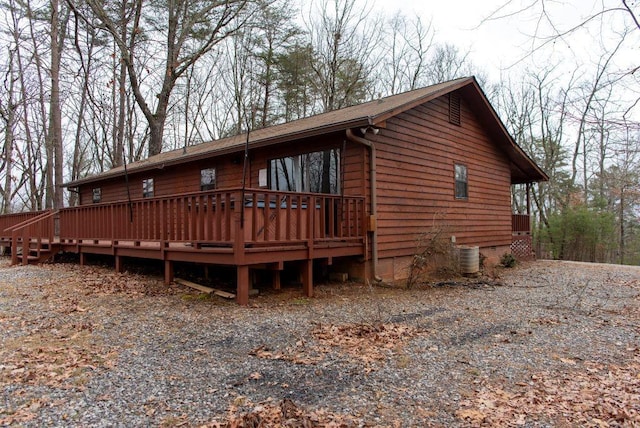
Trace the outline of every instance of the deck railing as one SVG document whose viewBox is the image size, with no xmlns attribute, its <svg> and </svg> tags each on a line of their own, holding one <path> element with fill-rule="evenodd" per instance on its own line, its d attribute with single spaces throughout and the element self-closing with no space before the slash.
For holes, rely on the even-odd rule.
<svg viewBox="0 0 640 428">
<path fill-rule="evenodd" d="M 47 211 L 42 210 L 40 211 L 27 212 L 19 213 L 15 213 L 0 215 L 0 238 L 7 238 L 7 239 L 11 237 L 11 228 L 20 224 L 21 223 L 26 222 L 46 212 Z"/>
<path fill-rule="evenodd" d="M 196 245 L 227 245 L 239 243 L 257 244 L 296 242 L 312 240 L 357 238 L 364 236 L 364 198 L 289 192 L 278 192 L 260 189 L 230 189 L 133 200 L 65 208 L 60 210 L 60 241 L 93 240 L 183 242 L 190 242 Z"/>
<path fill-rule="evenodd" d="M 524 214 L 512 214 L 512 234 L 531 234 L 530 215 Z"/>
<path fill-rule="evenodd" d="M 8 228 L 11 232 L 11 248 L 12 264 L 16 264 L 18 260 L 18 247 L 22 247 L 22 261 L 24 265 L 28 264 L 28 260 L 29 252 L 32 247 L 38 258 L 43 248 L 43 244 L 51 245 L 54 240 L 54 221 L 58 211 L 48 210 L 42 212 L 38 215 L 19 224 Z"/>
</svg>

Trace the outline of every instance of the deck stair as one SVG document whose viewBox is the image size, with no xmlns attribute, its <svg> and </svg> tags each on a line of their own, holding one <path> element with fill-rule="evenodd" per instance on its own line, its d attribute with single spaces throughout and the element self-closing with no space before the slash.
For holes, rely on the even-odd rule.
<svg viewBox="0 0 640 428">
<path fill-rule="evenodd" d="M 42 243 L 39 245 L 35 244 L 30 244 L 26 255 L 26 263 L 24 259 L 24 250 L 20 248 L 17 256 L 19 263 L 24 264 L 38 264 L 46 262 L 52 259 L 60 250 L 60 244 Z"/>
<path fill-rule="evenodd" d="M 36 216 L 5 229 L 5 233 L 7 232 L 11 233 L 11 244 L 12 264 L 33 264 L 42 262 L 52 258 L 56 253 L 60 251 L 60 245 L 54 241 L 54 232 L 55 226 L 54 222 L 58 214 L 58 210 L 47 210 Z"/>
</svg>

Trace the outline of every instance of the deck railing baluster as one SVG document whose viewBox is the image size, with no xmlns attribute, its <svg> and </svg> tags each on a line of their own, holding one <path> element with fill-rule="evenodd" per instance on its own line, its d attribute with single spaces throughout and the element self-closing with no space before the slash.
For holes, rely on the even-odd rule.
<svg viewBox="0 0 640 428">
<path fill-rule="evenodd" d="M 67 244 L 91 244 L 90 240 L 95 240 L 102 244 L 106 241 L 119 241 L 121 246 L 146 240 L 192 243 L 198 248 L 207 244 L 233 246 L 249 244 L 311 243 L 318 246 L 318 240 L 355 239 L 362 238 L 367 227 L 364 197 L 358 197 L 251 189 L 245 190 L 245 201 L 241 201 L 242 193 L 239 189 L 228 189 L 132 200 L 109 203 L 93 204 L 61 209 L 57 223 L 47 221 L 20 229 L 18 236 L 39 246 L 48 239 L 52 239 L 59 226 L 60 241 Z M 7 220 L 0 216 L 0 226 L 16 220 L 17 215 Z M 240 228 L 239 219 L 245 216 L 245 225 Z M 240 232 L 244 236 L 236 236 Z"/>
<path fill-rule="evenodd" d="M 170 241 L 174 240 L 173 233 L 174 235 L 174 220 L 175 222 L 174 208 L 175 206 L 173 198 L 168 198 L 166 201 L 167 204 L 166 209 L 167 222 L 166 223 L 167 227 L 166 234 L 166 240 Z"/>
<path fill-rule="evenodd" d="M 275 194 L 275 221 L 274 240 L 278 241 L 282 240 L 281 231 L 281 222 L 282 218 L 281 217 L 282 213 L 281 208 L 283 198 L 281 194 Z"/>
<path fill-rule="evenodd" d="M 215 202 L 212 206 L 211 210 L 212 214 L 211 218 L 212 224 L 212 230 L 215 231 L 211 239 L 214 240 L 222 241 L 222 219 L 221 215 L 222 209 L 222 195 L 219 193 L 215 193 Z"/>
<path fill-rule="evenodd" d="M 264 193 L 262 197 L 263 197 L 264 201 L 263 220 L 264 225 L 263 226 L 263 240 L 266 242 L 270 240 L 269 233 L 271 222 L 271 199 L 270 201 L 272 195 L 269 193 Z"/>
<path fill-rule="evenodd" d="M 254 242 L 257 240 L 258 230 L 258 219 L 257 196 L 255 192 L 253 192 L 249 195 L 251 203 L 250 207 L 251 215 L 251 225 L 249 230 L 251 231 L 251 241 Z M 244 200 L 242 203 L 242 209 L 246 211 L 246 204 Z M 244 226 L 246 230 L 246 223 L 247 219 L 245 217 L 245 224 Z"/>
<path fill-rule="evenodd" d="M 224 218 L 225 219 L 224 224 L 225 235 L 224 236 L 223 241 L 232 241 L 232 236 L 231 232 L 232 230 L 231 218 L 232 210 L 232 198 L 230 192 L 226 192 L 225 195 Z"/>
<path fill-rule="evenodd" d="M 299 193 L 296 197 L 296 231 L 295 240 L 300 240 L 304 239 L 302 232 L 302 222 L 303 220 L 302 215 L 303 209 L 302 211 L 303 197 Z"/>
<path fill-rule="evenodd" d="M 285 208 L 285 228 L 286 230 L 285 235 L 285 239 L 290 242 L 291 238 L 292 228 L 291 226 L 293 197 L 290 195 L 285 195 L 285 199 L 286 203 Z"/>
<path fill-rule="evenodd" d="M 197 203 L 198 208 L 197 213 L 197 231 L 198 231 L 196 239 L 200 241 L 204 240 L 205 232 L 204 230 L 205 226 L 205 220 L 206 216 L 205 212 L 207 207 L 206 202 L 208 200 L 208 196 L 197 195 L 198 205 Z"/>
</svg>

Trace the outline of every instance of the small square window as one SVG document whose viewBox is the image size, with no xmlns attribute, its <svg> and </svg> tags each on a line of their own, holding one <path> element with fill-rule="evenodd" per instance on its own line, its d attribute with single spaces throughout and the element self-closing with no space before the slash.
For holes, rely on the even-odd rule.
<svg viewBox="0 0 640 428">
<path fill-rule="evenodd" d="M 154 196 L 154 182 L 153 178 L 149 178 L 147 179 L 143 179 L 142 185 L 143 189 L 143 197 L 145 198 L 149 198 Z"/>
<path fill-rule="evenodd" d="M 216 188 L 216 168 L 207 168 L 201 170 L 201 180 L 200 187 L 201 191 L 212 190 Z"/>
<path fill-rule="evenodd" d="M 458 199 L 468 199 L 468 181 L 467 166 L 459 164 L 455 164 L 455 197 Z"/>
<path fill-rule="evenodd" d="M 100 203 L 101 201 L 101 188 L 93 188 L 92 193 L 92 202 L 95 203 Z"/>
</svg>

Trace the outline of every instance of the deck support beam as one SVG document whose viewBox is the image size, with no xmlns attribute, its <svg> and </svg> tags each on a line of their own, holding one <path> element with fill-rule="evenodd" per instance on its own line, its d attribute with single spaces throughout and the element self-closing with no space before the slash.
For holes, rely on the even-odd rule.
<svg viewBox="0 0 640 428">
<path fill-rule="evenodd" d="M 272 276 L 272 288 L 275 290 L 281 290 L 281 272 L 284 268 L 284 261 L 279 261 L 274 263 L 267 265 L 267 269 L 271 270 Z"/>
<path fill-rule="evenodd" d="M 169 285 L 174 279 L 174 268 L 173 261 L 169 260 L 165 260 L 164 263 L 164 283 L 165 285 Z"/>
<path fill-rule="evenodd" d="M 237 265 L 237 288 L 236 297 L 237 303 L 244 306 L 248 305 L 249 299 L 249 266 L 245 265 Z"/>
<path fill-rule="evenodd" d="M 80 252 L 79 255 L 79 260 L 80 266 L 84 266 L 86 263 L 86 253 Z"/>
<path fill-rule="evenodd" d="M 122 256 L 116 255 L 115 258 L 115 268 L 116 272 L 121 273 L 123 272 L 123 263 Z"/>
<path fill-rule="evenodd" d="M 313 297 L 313 259 L 309 259 L 302 261 L 302 268 L 301 272 L 302 276 L 302 280 L 304 295 L 307 297 Z"/>
</svg>

